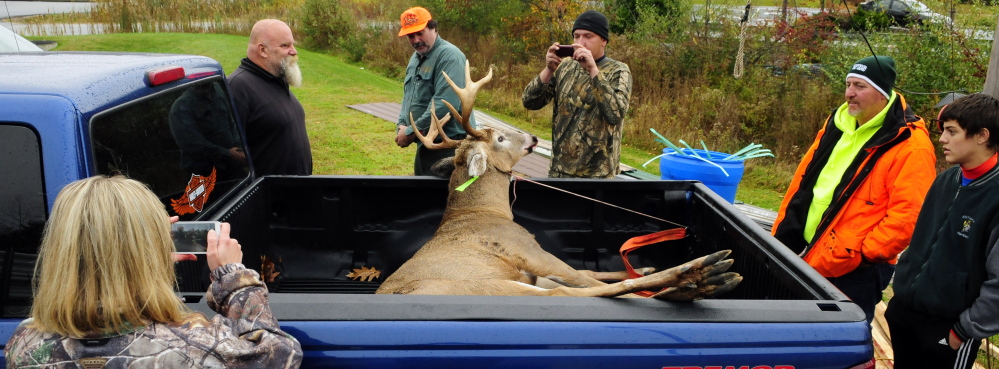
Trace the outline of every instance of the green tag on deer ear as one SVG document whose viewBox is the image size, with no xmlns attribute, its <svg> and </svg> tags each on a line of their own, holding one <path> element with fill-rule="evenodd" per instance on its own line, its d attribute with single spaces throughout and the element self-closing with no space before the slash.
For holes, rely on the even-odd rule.
<svg viewBox="0 0 999 369">
<path fill-rule="evenodd" d="M 461 185 L 456 188 L 457 191 L 462 192 L 469 186 L 478 178 L 480 177 L 476 176 L 471 178 L 467 181 Z"/>
</svg>

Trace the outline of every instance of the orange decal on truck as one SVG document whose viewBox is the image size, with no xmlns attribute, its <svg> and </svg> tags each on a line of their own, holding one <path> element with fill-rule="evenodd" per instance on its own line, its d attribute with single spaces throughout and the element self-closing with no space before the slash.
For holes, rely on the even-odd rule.
<svg viewBox="0 0 999 369">
<path fill-rule="evenodd" d="M 216 171 L 214 166 L 212 172 L 208 177 L 193 174 L 187 186 L 183 195 L 177 199 L 171 199 L 171 205 L 177 215 L 184 215 L 202 211 L 204 205 L 207 201 L 208 197 L 215 187 L 216 177 Z"/>
</svg>

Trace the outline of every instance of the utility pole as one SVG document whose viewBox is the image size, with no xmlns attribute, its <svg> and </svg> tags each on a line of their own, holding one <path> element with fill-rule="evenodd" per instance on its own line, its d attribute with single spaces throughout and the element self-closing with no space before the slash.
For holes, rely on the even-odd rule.
<svg viewBox="0 0 999 369">
<path fill-rule="evenodd" d="M 711 11 L 710 6 L 711 6 L 711 2 L 710 0 L 706 0 L 705 3 L 704 7 L 705 11 L 705 28 L 704 37 L 708 37 L 710 31 L 709 27 Z"/>
<path fill-rule="evenodd" d="M 993 40 L 985 84 L 983 88 L 983 93 L 999 98 L 999 71 L 999 20 L 997 20 L 997 25 L 993 36 Z"/>
</svg>

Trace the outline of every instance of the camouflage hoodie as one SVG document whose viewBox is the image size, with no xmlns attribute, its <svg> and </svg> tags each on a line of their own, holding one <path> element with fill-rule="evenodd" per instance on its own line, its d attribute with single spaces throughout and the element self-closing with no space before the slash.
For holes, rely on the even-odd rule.
<svg viewBox="0 0 999 369">
<path fill-rule="evenodd" d="M 299 368 L 302 358 L 302 348 L 297 340 L 281 330 L 268 305 L 266 288 L 255 271 L 246 269 L 242 264 L 228 264 L 213 271 L 211 287 L 206 296 L 209 307 L 220 314 L 209 320 L 200 313 L 192 313 L 183 321 L 175 324 L 155 323 L 121 332 L 78 339 L 40 331 L 30 327 L 30 318 L 20 324 L 5 347 L 4 352 L 8 368 L 78 368 L 82 369 L 115 368 Z"/>
<path fill-rule="evenodd" d="M 622 124 L 628 108 L 632 85 L 632 77 L 628 65 L 605 56 L 596 63 L 600 71 L 596 77 L 591 78 L 588 72 L 572 59 L 563 59 L 548 84 L 541 83 L 540 76 L 534 78 L 524 91 L 522 101 L 525 108 L 537 111 L 553 100 L 552 139 L 553 151 L 549 177 L 612 178 L 619 173 L 621 146 Z"/>
</svg>

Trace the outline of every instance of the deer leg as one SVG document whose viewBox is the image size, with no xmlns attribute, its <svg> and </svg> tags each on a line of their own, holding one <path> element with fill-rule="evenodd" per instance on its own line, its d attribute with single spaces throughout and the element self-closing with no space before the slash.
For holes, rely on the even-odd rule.
<svg viewBox="0 0 999 369">
<path fill-rule="evenodd" d="M 515 281 L 498 279 L 476 280 L 423 279 L 412 282 L 393 292 L 397 294 L 440 295 L 473 295 L 496 296 L 591 296 L 591 294 L 577 294 L 564 292 L 574 290 L 586 290 L 590 288 L 575 288 L 562 286 L 550 281 L 546 283 L 556 288 L 550 289 Z"/>
<path fill-rule="evenodd" d="M 730 290 L 741 281 L 741 276 L 735 273 L 722 273 L 732 265 L 732 260 L 722 260 L 732 251 L 726 250 L 702 257 L 670 269 L 638 278 L 625 280 L 620 282 L 579 288 L 568 287 L 564 285 L 549 289 L 534 287 L 538 290 L 523 291 L 519 294 L 558 296 L 602 297 L 618 296 L 646 290 L 657 290 L 672 287 L 680 287 L 672 292 L 664 291 L 656 298 L 684 301 L 691 301 L 718 294 Z M 562 281 L 546 276 L 561 285 Z M 699 293 L 690 293 L 692 289 Z M 703 288 L 696 288 L 701 284 Z"/>
<path fill-rule="evenodd" d="M 519 264 L 514 267 L 538 277 L 542 284 L 537 285 L 546 288 L 555 288 L 562 286 L 576 288 L 601 286 L 607 284 L 594 277 L 607 277 L 603 272 L 595 272 L 587 270 L 576 270 L 557 257 L 543 250 L 537 245 L 522 253 Z M 621 272 L 625 278 L 608 278 L 618 280 L 627 278 L 627 272 Z M 621 275 L 611 274 L 611 277 L 618 277 Z"/>
<path fill-rule="evenodd" d="M 627 271 L 603 272 L 599 272 L 587 270 L 576 270 L 579 272 L 591 278 L 602 281 L 613 280 L 618 281 L 630 278 L 630 277 Z M 635 272 L 641 275 L 647 275 L 655 271 L 655 268 L 651 267 L 647 267 L 643 268 L 635 269 Z"/>
<path fill-rule="evenodd" d="M 536 281 L 535 286 L 546 289 L 554 289 L 562 287 L 572 287 L 570 286 L 564 286 L 546 278 L 542 277 L 538 277 Z M 645 297 L 629 293 L 630 294 L 619 295 L 615 297 L 630 298 L 645 298 Z M 620 272 L 621 273 L 625 273 L 625 277 L 620 279 L 626 279 L 628 275 L 624 272 Z M 587 270 L 579 270 L 582 272 L 590 272 Z M 617 273 L 619 272 L 610 272 L 613 273 Z"/>
<path fill-rule="evenodd" d="M 576 270 L 585 276 L 602 282 L 606 280 L 619 281 L 630 278 L 627 271 L 605 272 L 596 272 L 588 270 Z M 547 289 L 553 289 L 564 286 L 544 277 L 537 277 L 535 286 Z M 638 274 L 647 275 L 656 269 L 652 267 L 648 267 L 644 268 L 634 269 Z M 632 298 L 644 298 L 644 297 L 632 294 L 617 295 L 617 297 Z M 565 286 L 566 287 L 573 287 L 571 286 Z"/>
<path fill-rule="evenodd" d="M 667 289 L 652 297 L 660 299 L 683 301 L 690 301 L 716 295 L 731 290 L 743 279 L 736 273 L 723 273 L 733 264 L 732 260 L 721 260 L 731 252 L 724 250 L 694 260 L 679 266 L 660 272 L 634 279 L 630 279 L 608 285 L 596 280 L 597 286 L 575 288 L 562 285 L 549 289 L 510 280 L 451 280 L 429 279 L 414 281 L 393 292 L 399 294 L 454 295 L 502 295 L 611 297 L 625 295 L 646 290 Z"/>
<path fill-rule="evenodd" d="M 564 286 L 557 283 L 547 278 L 543 277 L 537 277 L 536 281 L 535 286 L 546 289 L 551 289 L 556 288 Z"/>
<path fill-rule="evenodd" d="M 412 282 L 393 293 L 400 294 L 441 295 L 475 295 L 498 296 L 563 296 L 586 297 L 613 297 L 627 293 L 628 288 L 620 283 L 594 287 L 576 288 L 558 285 L 554 288 L 548 289 L 516 281 L 491 279 L 487 280 L 450 280 L 436 279 L 430 280 L 426 279 Z"/>
<path fill-rule="evenodd" d="M 655 298 L 681 301 L 689 301 L 696 300 L 726 292 L 735 287 L 743 278 L 736 273 L 723 273 L 733 264 L 733 260 L 721 260 L 730 254 L 731 250 L 724 250 L 694 260 L 673 268 L 646 276 L 603 286 L 575 289 L 575 291 L 561 291 L 567 296 L 613 296 L 645 290 L 668 289 L 654 296 Z M 561 290 L 558 288 L 551 291 Z"/>
</svg>

